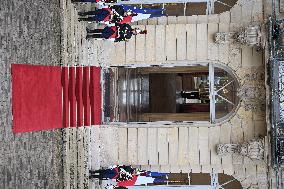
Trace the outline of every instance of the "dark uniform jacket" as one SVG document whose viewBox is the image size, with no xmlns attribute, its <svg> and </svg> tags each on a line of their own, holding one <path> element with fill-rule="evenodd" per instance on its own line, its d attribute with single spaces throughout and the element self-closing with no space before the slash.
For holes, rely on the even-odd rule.
<svg viewBox="0 0 284 189">
<path fill-rule="evenodd" d="M 133 30 L 131 26 L 128 24 L 116 24 L 116 26 L 118 30 L 117 33 L 118 31 L 118 35 L 115 41 L 116 42 L 124 41 L 129 39 L 131 38 L 133 34 Z"/>
</svg>

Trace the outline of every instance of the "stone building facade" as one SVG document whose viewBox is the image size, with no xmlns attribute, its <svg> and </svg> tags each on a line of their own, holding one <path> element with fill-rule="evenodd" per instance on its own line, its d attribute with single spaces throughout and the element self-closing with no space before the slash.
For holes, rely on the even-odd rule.
<svg viewBox="0 0 284 189">
<path fill-rule="evenodd" d="M 63 162 L 63 174 L 60 166 L 56 172 L 60 177 L 54 187 L 63 185 L 60 181 L 62 176 L 64 188 L 102 188 L 99 184 L 88 179 L 88 170 L 97 169 L 115 164 L 128 164 L 148 170 L 178 173 L 223 173 L 234 176 L 241 184 L 243 188 L 276 188 L 277 183 L 281 183 L 270 166 L 269 139 L 267 135 L 267 114 L 268 110 L 263 107 L 266 92 L 265 88 L 267 51 L 264 25 L 267 15 L 271 13 L 270 7 L 270 1 L 254 0 L 240 0 L 228 11 L 218 14 L 183 16 L 171 16 L 139 21 L 136 25 L 141 28 L 146 28 L 149 34 L 137 36 L 127 42 L 115 43 L 108 41 L 98 41 L 86 40 L 86 27 L 98 27 L 94 24 L 79 23 L 77 12 L 81 10 L 87 10 L 92 7 L 87 4 L 72 4 L 70 0 L 60 0 L 61 41 L 60 50 L 61 60 L 54 63 L 54 65 L 77 66 L 95 65 L 101 67 L 103 71 L 109 69 L 141 67 L 177 67 L 204 64 L 217 65 L 231 72 L 236 79 L 239 87 L 240 101 L 230 116 L 220 122 L 202 122 L 194 121 L 189 123 L 159 122 L 144 123 L 108 122 L 99 126 L 83 127 L 62 129 L 62 144 L 61 140 L 61 132 L 56 131 L 56 146 L 59 146 L 53 156 Z M 260 25 L 262 33 L 262 50 L 252 47 L 231 42 L 220 44 L 215 43 L 214 36 L 217 32 L 236 32 L 252 24 Z M 262 136 L 264 140 L 264 159 L 259 161 L 237 154 L 230 154 L 222 157 L 217 154 L 217 145 L 226 143 L 231 144 L 241 144 Z M 101 78 L 104 87 L 105 79 Z"/>
<path fill-rule="evenodd" d="M 76 10 L 85 9 L 87 5 L 75 5 L 76 9 L 68 10 L 73 6 L 67 3 L 63 5 L 63 10 L 70 11 L 72 16 L 71 27 L 65 26 L 63 33 L 67 40 L 63 42 L 63 60 L 69 65 L 99 65 L 103 69 L 122 67 L 175 67 L 206 63 L 222 66 L 233 73 L 237 80 L 241 91 L 246 91 L 240 96 L 241 100 L 231 116 L 219 123 L 208 123 L 193 122 L 188 124 L 156 122 L 146 124 L 114 122 L 104 124 L 98 127 L 71 129 L 65 131 L 66 144 L 65 149 L 65 186 L 78 184 L 74 178 L 87 175 L 86 169 L 96 169 L 114 164 L 129 164 L 149 170 L 177 173 L 181 172 L 188 173 L 223 173 L 233 176 L 241 182 L 243 188 L 274 188 L 275 182 L 275 176 L 269 165 L 269 144 L 267 136 L 266 109 L 261 105 L 265 100 L 265 66 L 267 58 L 265 54 L 265 33 L 262 33 L 263 44 L 263 51 L 253 47 L 230 42 L 222 44 L 216 44 L 214 40 L 215 32 L 236 32 L 252 24 L 259 25 L 264 29 L 265 15 L 263 7 L 266 2 L 258 0 L 251 1 L 239 0 L 231 10 L 219 14 L 188 16 L 171 16 L 139 21 L 135 25 L 148 31 L 147 36 L 139 35 L 126 42 L 117 43 L 98 41 L 87 41 L 83 39 L 85 33 L 84 28 L 87 24 L 77 24 L 76 19 Z M 216 146 L 221 143 L 243 143 L 262 136 L 265 142 L 265 158 L 261 161 L 255 161 L 237 154 L 233 154 L 221 157 L 217 155 Z M 82 38 L 81 47 L 73 47 L 74 51 L 79 49 L 79 53 L 74 55 L 67 52 L 71 49 L 68 38 L 76 40 Z M 82 161 L 76 161 L 82 157 L 88 165 L 82 173 L 83 168 Z M 89 182 L 94 189 L 100 187 L 95 183 Z M 250 95 L 248 91 L 253 91 L 254 95 Z M 78 32 L 68 32 L 70 29 Z M 69 143 L 74 144 L 69 149 Z M 75 158 L 74 153 L 80 155 Z M 79 146 L 84 147 L 85 151 Z"/>
<path fill-rule="evenodd" d="M 216 153 L 216 145 L 220 143 L 242 143 L 260 136 L 266 136 L 267 131 L 266 126 L 265 108 L 259 110 L 246 108 L 247 102 L 244 95 L 234 115 L 221 123 L 211 124 L 199 124 L 195 123 L 188 125 L 169 124 L 158 123 L 154 125 L 139 125 L 131 124 L 104 126 L 100 129 L 101 145 L 101 165 L 105 165 L 118 162 L 142 167 L 146 169 L 175 172 L 209 173 L 213 170 L 217 172 L 232 175 L 242 183 L 243 188 L 248 188 L 253 185 L 258 185 L 259 188 L 268 188 L 267 171 L 267 161 L 255 162 L 248 158 L 234 154 L 220 158 Z M 265 66 L 264 51 L 256 51 L 256 48 L 230 43 L 217 45 L 214 41 L 214 33 L 219 32 L 234 32 L 252 23 L 263 24 L 262 1 L 240 1 L 229 12 L 225 12 L 218 15 L 204 15 L 184 17 L 168 17 L 139 22 L 139 26 L 147 29 L 149 33 L 145 36 L 138 36 L 125 43 L 115 44 L 115 49 L 111 53 L 109 66 L 133 66 L 137 64 L 162 66 L 166 64 L 177 66 L 181 65 L 205 62 L 224 65 L 233 71 L 241 87 L 248 87 L 256 93 L 265 94 Z M 261 94 L 254 98 L 260 98 Z"/>
</svg>

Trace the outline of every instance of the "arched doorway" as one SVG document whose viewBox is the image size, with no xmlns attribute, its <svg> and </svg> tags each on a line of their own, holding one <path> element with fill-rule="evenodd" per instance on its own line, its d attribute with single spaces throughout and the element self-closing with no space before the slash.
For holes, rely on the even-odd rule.
<svg viewBox="0 0 284 189">
<path fill-rule="evenodd" d="M 238 106 L 240 98 L 236 95 L 239 86 L 238 82 L 232 71 L 225 67 L 218 64 L 208 63 L 196 64 L 185 66 L 166 66 L 138 67 L 134 68 L 120 67 L 109 68 L 105 77 L 106 83 L 105 98 L 106 96 L 105 107 L 105 123 L 114 122 L 154 122 L 159 121 L 182 122 L 200 122 L 215 123 L 223 121 L 232 115 Z"/>
</svg>

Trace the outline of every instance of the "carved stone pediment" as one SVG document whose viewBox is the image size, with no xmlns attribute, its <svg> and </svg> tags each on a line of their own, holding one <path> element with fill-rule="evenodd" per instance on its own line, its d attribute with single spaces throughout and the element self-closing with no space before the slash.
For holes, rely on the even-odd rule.
<svg viewBox="0 0 284 189">
<path fill-rule="evenodd" d="M 237 150 L 238 144 L 219 144 L 217 147 L 217 154 L 223 156 L 223 155 L 235 153 Z"/>
<path fill-rule="evenodd" d="M 265 72 L 263 68 L 261 67 L 253 67 L 250 69 L 240 71 L 240 77 L 241 82 L 240 86 L 237 91 L 237 95 L 240 99 L 242 105 L 246 111 L 253 111 L 264 112 L 266 107 L 266 98 L 265 77 Z"/>
<path fill-rule="evenodd" d="M 221 44 L 230 43 L 228 42 L 233 41 L 234 37 L 232 37 L 236 34 L 233 32 L 219 32 L 215 34 L 215 43 Z"/>
<path fill-rule="evenodd" d="M 261 37 L 260 26 L 256 25 L 252 25 L 243 29 L 242 31 L 237 33 L 235 37 L 236 37 L 236 41 L 240 43 L 245 45 L 252 46 L 256 45 L 259 46 L 261 41 Z"/>
<path fill-rule="evenodd" d="M 244 107 L 246 111 L 250 110 L 257 111 L 265 111 L 266 104 L 265 103 L 266 95 L 265 90 L 265 86 L 262 84 L 253 85 L 247 84 L 245 84 L 239 88 L 237 92 L 237 96 L 240 97 L 240 98 L 243 103 Z"/>
<path fill-rule="evenodd" d="M 264 158 L 264 140 L 259 138 L 257 139 L 253 139 L 247 142 L 240 144 L 221 144 L 217 145 L 217 154 L 221 156 L 234 153 L 240 154 L 240 155 L 248 157 L 253 160 L 263 160 Z"/>
<path fill-rule="evenodd" d="M 248 189 L 259 189 L 258 185 L 254 184 L 253 184 L 249 186 Z"/>
<path fill-rule="evenodd" d="M 219 44 L 230 43 L 228 42 L 238 43 L 243 45 L 254 46 L 261 46 L 261 29 L 259 25 L 250 25 L 250 26 L 243 28 L 241 28 L 239 32 L 219 32 L 215 34 L 215 42 Z"/>
<path fill-rule="evenodd" d="M 262 92 L 266 90 L 265 89 L 264 85 L 243 85 L 238 89 L 237 96 L 239 96 L 241 99 L 249 101 L 261 101 L 265 100 L 266 96 L 265 93 Z"/>
</svg>

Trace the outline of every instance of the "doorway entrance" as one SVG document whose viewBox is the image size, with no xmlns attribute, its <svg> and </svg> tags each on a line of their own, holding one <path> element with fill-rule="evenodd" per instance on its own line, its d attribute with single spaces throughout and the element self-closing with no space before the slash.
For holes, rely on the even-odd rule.
<svg viewBox="0 0 284 189">
<path fill-rule="evenodd" d="M 239 99 L 236 95 L 238 85 L 234 76 L 223 69 L 212 64 L 206 64 L 204 65 L 183 66 L 175 67 L 142 67 L 132 68 L 120 67 L 110 68 L 106 71 L 105 78 L 106 83 L 105 88 L 105 121 L 114 122 L 148 122 L 161 121 L 184 122 L 190 122 L 197 121 L 214 123 L 230 114 L 237 106 Z"/>
</svg>

